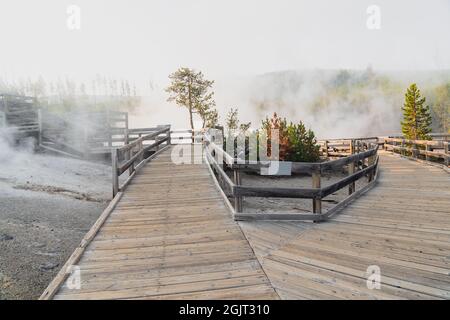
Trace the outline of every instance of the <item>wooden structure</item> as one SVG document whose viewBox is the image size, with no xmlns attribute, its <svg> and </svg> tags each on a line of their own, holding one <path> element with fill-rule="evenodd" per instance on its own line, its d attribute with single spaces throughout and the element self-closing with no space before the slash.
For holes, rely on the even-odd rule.
<svg viewBox="0 0 450 320">
<path fill-rule="evenodd" d="M 378 177 L 376 187 L 353 201 L 336 205 L 346 208 L 331 219 L 315 224 L 304 221 L 276 221 L 270 220 L 234 221 L 233 213 L 218 182 L 221 178 L 234 187 L 240 186 L 226 175 L 212 173 L 223 166 L 212 161 L 211 151 L 222 152 L 206 135 L 204 153 L 191 152 L 192 164 L 175 164 L 172 157 L 176 147 L 171 145 L 171 130 L 165 125 L 156 132 L 144 131 L 124 148 L 113 151 L 116 175 L 133 169 L 125 184 L 119 188 L 113 200 L 42 295 L 42 299 L 313 299 L 450 299 L 450 263 L 447 258 L 450 254 L 450 226 L 448 222 L 450 198 L 450 176 L 439 168 L 408 160 L 384 151 L 379 152 L 371 143 L 354 142 L 352 148 L 360 151 L 353 155 L 324 163 L 317 172 L 317 164 L 297 167 L 318 174 L 322 169 L 354 164 L 353 174 L 359 172 L 371 179 Z M 374 269 L 380 271 L 380 289 L 369 289 L 368 280 Z M 225 163 L 230 165 L 234 173 L 242 169 L 229 155 L 224 154 Z M 80 286 L 74 287 L 73 271 L 79 268 Z M 348 186 L 352 193 L 352 177 L 334 187 Z M 322 187 L 315 181 L 313 193 Z M 148 151 L 140 145 L 148 140 Z M 248 167 L 254 164 L 239 164 Z"/>
<path fill-rule="evenodd" d="M 171 145 L 170 144 L 170 125 L 157 127 L 152 130 L 148 130 L 145 134 L 139 133 L 140 137 L 135 139 L 130 143 L 118 148 L 113 148 L 111 152 L 112 164 L 113 197 L 127 186 L 138 170 L 150 159 L 156 154 L 160 147 Z M 123 185 L 119 185 L 119 177 L 128 170 L 128 176 Z M 151 153 L 151 157 L 145 155 Z"/>
<path fill-rule="evenodd" d="M 401 138 L 385 138 L 385 142 L 384 146 L 385 150 L 394 152 L 411 158 L 437 162 L 442 164 L 446 167 L 449 167 L 450 163 L 450 141 L 447 135 L 436 135 L 437 140 L 413 140 Z"/>
<path fill-rule="evenodd" d="M 312 175 L 312 188 L 282 188 L 254 186 L 243 186 L 241 182 L 241 172 L 250 167 L 259 167 L 265 164 L 258 162 L 240 161 L 232 157 L 223 150 L 222 146 L 217 145 L 207 133 L 205 137 L 206 151 L 206 157 L 218 176 L 222 186 L 234 200 L 234 217 L 238 220 L 272 219 L 277 220 L 308 220 L 321 221 L 328 218 L 342 208 L 356 197 L 363 193 L 375 184 L 378 161 L 377 151 L 379 145 L 368 140 L 352 140 L 350 147 L 351 155 L 334 160 L 315 163 L 292 163 L 292 172 Z M 242 197 L 302 198 L 313 199 L 313 210 L 312 214 L 288 213 L 244 213 L 242 205 Z M 322 199 L 349 185 L 349 196 L 341 204 L 326 212 L 322 213 L 321 206 Z M 325 187 L 321 187 L 321 173 L 332 170 L 341 170 L 344 166 L 348 167 L 348 176 L 333 184 Z M 363 177 L 368 177 L 370 183 L 356 194 L 355 190 L 355 181 Z M 226 167 L 233 171 L 233 181 L 225 171 Z"/>
<path fill-rule="evenodd" d="M 350 204 L 345 209 L 328 221 L 313 225 L 302 222 L 275 222 L 266 221 L 239 222 L 273 286 L 282 299 L 450 299 L 450 241 L 450 176 L 440 168 L 412 161 L 381 151 L 380 156 L 380 174 L 376 187 Z M 372 271 L 380 271 L 380 288 L 369 289 L 367 282 Z"/>
<path fill-rule="evenodd" d="M 355 138 L 348 138 L 334 139 L 318 140 L 318 144 L 320 147 L 320 151 L 323 157 L 328 158 L 336 158 L 345 157 L 355 153 L 354 146 L 355 146 L 354 141 L 360 141 L 369 142 L 374 144 L 378 144 L 380 148 L 384 145 L 384 141 L 378 137 L 357 137 Z"/>
<path fill-rule="evenodd" d="M 248 299 L 277 299 L 277 295 L 260 265 L 240 228 L 230 215 L 212 178 L 205 163 L 176 165 L 171 160 L 171 147 L 166 145 L 152 161 L 144 165 L 128 186 L 125 192 L 119 192 L 114 199 L 111 206 L 106 210 L 54 280 L 43 294 L 41 299 Z M 81 268 L 81 289 L 72 290 L 66 272 L 75 265 Z"/>
<path fill-rule="evenodd" d="M 109 155 L 113 147 L 124 145 L 128 143 L 128 114 L 124 112 L 111 112 L 113 111 L 101 112 L 67 113 L 58 115 L 44 110 L 39 110 L 39 145 L 41 148 L 71 156 L 81 158 L 91 158 L 97 155 Z"/>
<path fill-rule="evenodd" d="M 8 127 L 12 129 L 17 136 L 37 136 L 39 130 L 38 117 L 38 113 L 35 99 L 31 97 L 14 95 L 4 94 L 0 94 L 0 127 Z"/>
</svg>

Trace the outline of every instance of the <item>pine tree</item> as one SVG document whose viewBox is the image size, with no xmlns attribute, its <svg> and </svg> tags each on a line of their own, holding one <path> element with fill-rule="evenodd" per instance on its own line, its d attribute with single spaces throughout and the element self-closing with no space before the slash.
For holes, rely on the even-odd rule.
<svg viewBox="0 0 450 320">
<path fill-rule="evenodd" d="M 410 85 L 405 95 L 405 102 L 402 109 L 403 113 L 403 121 L 401 122 L 402 132 L 405 138 L 415 140 L 430 140 L 431 124 L 432 121 L 429 106 L 425 104 L 426 98 L 421 96 L 420 90 L 418 89 L 416 83 Z"/>
<path fill-rule="evenodd" d="M 180 106 L 188 108 L 189 114 L 190 126 L 192 130 L 192 142 L 194 142 L 194 130 L 193 113 L 199 113 L 205 123 L 206 117 L 211 108 L 215 106 L 215 103 L 213 99 L 213 92 L 209 92 L 209 90 L 215 82 L 204 79 L 202 72 L 195 72 L 194 70 L 187 68 L 181 68 L 169 76 L 171 83 L 169 87 L 165 90 L 170 94 L 168 101 L 175 101 Z"/>
<path fill-rule="evenodd" d="M 231 135 L 235 133 L 238 128 L 239 124 L 238 115 L 238 111 L 236 107 L 236 109 L 230 108 L 230 110 L 227 115 L 226 117 L 225 124 L 226 127 L 228 132 L 228 135 Z"/>
</svg>

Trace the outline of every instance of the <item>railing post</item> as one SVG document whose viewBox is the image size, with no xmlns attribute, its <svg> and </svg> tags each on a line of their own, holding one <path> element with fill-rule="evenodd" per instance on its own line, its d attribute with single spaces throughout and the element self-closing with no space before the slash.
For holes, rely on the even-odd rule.
<svg viewBox="0 0 450 320">
<path fill-rule="evenodd" d="M 315 169 L 312 173 L 312 187 L 320 189 L 321 187 L 321 174 L 320 165 L 317 169 L 316 167 Z M 322 210 L 321 205 L 321 198 L 319 197 L 313 199 L 313 213 L 321 214 Z"/>
<path fill-rule="evenodd" d="M 446 166 L 449 166 L 450 158 L 449 160 L 450 156 L 449 150 L 450 142 L 445 142 L 444 140 L 444 149 L 445 157 L 444 161 Z"/>
<path fill-rule="evenodd" d="M 125 160 L 130 160 L 133 155 L 133 148 L 130 148 L 129 150 L 125 152 Z M 130 176 L 133 172 L 134 170 L 133 166 L 134 168 L 134 162 L 129 168 L 128 172 Z"/>
<path fill-rule="evenodd" d="M 143 144 L 143 140 L 141 140 L 138 145 L 139 147 L 139 151 L 137 152 L 141 152 L 141 154 L 139 158 L 139 163 L 143 161 L 145 154 L 144 156 L 143 148 L 144 150 Z M 133 165 L 133 170 L 134 168 L 134 163 Z"/>
<path fill-rule="evenodd" d="M 325 140 L 324 147 L 325 155 L 327 159 L 329 157 L 328 148 L 328 140 Z"/>
<path fill-rule="evenodd" d="M 348 166 L 348 171 L 349 175 L 352 175 L 355 171 L 355 162 L 351 162 Z M 352 139 L 351 142 L 350 147 L 351 155 L 355 154 L 355 140 Z M 354 182 L 349 185 L 349 195 L 351 195 L 355 190 L 355 184 Z"/>
<path fill-rule="evenodd" d="M 234 198 L 235 204 L 235 211 L 238 212 L 242 212 L 242 197 L 236 196 L 235 194 Z M 234 168 L 234 181 L 235 185 L 241 185 L 241 176 L 240 171 L 236 168 Z"/>
<path fill-rule="evenodd" d="M 356 140 L 355 143 L 356 144 L 355 149 L 355 154 L 357 154 L 361 152 L 361 142 L 360 140 Z M 360 170 L 360 163 L 359 159 L 356 163 L 356 169 L 357 171 Z"/>
<path fill-rule="evenodd" d="M 375 163 L 376 155 L 376 154 L 368 157 L 368 167 L 372 166 Z M 368 182 L 371 182 L 373 180 L 374 174 L 374 170 L 373 170 L 369 173 L 368 178 Z"/>
<path fill-rule="evenodd" d="M 111 149 L 112 169 L 112 175 L 113 195 L 113 199 L 118 192 L 119 192 L 119 186 L 118 171 L 117 173 L 118 167 L 118 155 L 116 147 Z"/>
<path fill-rule="evenodd" d="M 349 163 L 348 171 L 349 175 L 351 175 L 355 173 L 355 162 L 350 162 L 352 163 Z M 353 182 L 349 184 L 349 195 L 351 195 L 355 190 L 355 182 Z"/>
<path fill-rule="evenodd" d="M 428 154 L 429 151 L 431 151 L 431 147 L 427 142 L 426 145 L 426 161 L 430 161 L 430 156 Z"/>
<path fill-rule="evenodd" d="M 170 124 L 169 126 L 167 136 L 168 140 L 167 138 L 167 145 L 171 145 L 171 133 Z"/>
</svg>

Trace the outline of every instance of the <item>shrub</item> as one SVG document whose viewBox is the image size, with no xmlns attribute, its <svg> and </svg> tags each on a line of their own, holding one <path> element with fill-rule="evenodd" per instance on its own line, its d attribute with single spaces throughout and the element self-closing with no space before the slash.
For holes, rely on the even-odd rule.
<svg viewBox="0 0 450 320">
<path fill-rule="evenodd" d="M 279 160 L 282 161 L 305 162 L 313 162 L 318 161 L 320 157 L 319 148 L 314 132 L 309 129 L 307 131 L 305 126 L 300 120 L 298 124 L 291 123 L 287 124 L 287 119 L 279 117 L 275 112 L 270 120 L 268 117 L 262 122 L 262 128 L 264 132 L 267 132 L 268 146 L 268 155 L 271 156 L 271 148 L 270 144 L 271 134 L 271 129 L 279 129 L 279 141 L 280 145 L 279 150 Z"/>
</svg>

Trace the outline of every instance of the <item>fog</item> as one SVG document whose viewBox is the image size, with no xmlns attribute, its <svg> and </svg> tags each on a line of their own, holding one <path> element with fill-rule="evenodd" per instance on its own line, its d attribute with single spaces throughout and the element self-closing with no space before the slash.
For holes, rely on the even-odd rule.
<svg viewBox="0 0 450 320">
<path fill-rule="evenodd" d="M 166 102 L 164 89 L 168 83 L 168 75 L 181 66 L 190 67 L 203 72 L 207 78 L 215 80 L 216 100 L 222 121 L 229 107 L 239 107 L 240 117 L 258 127 L 262 118 L 276 111 L 294 121 L 301 120 L 316 131 L 318 136 L 350 136 L 398 132 L 399 110 L 404 91 L 409 83 L 423 81 L 414 76 L 415 71 L 450 70 L 450 42 L 447 35 L 450 30 L 450 2 L 446 0 L 421 1 L 417 0 L 378 1 L 356 0 L 327 1 L 275 0 L 220 1 L 216 0 L 127 0 L 74 0 L 50 1 L 3 0 L 0 33 L 4 45 L 0 53 L 0 73 L 3 78 L 10 80 L 42 77 L 48 81 L 69 77 L 78 83 L 88 83 L 99 74 L 118 79 L 128 79 L 136 84 L 142 103 L 130 116 L 131 127 L 145 127 L 156 124 L 169 123 L 178 128 L 188 127 L 186 111 Z M 328 99 L 330 91 L 329 81 L 339 69 L 364 71 L 369 66 L 377 73 L 386 72 L 399 88 L 387 93 L 369 85 L 362 89 L 334 99 Z M 368 29 L 368 6 L 376 4 L 380 10 L 379 29 Z M 67 10 L 70 4 L 80 8 L 79 28 L 70 27 L 71 15 Z M 321 96 L 326 100 L 320 110 L 313 107 Z M 355 106 L 361 101 L 360 96 L 366 97 L 358 110 Z M 289 86 L 297 81 L 301 82 L 301 86 Z"/>
</svg>

